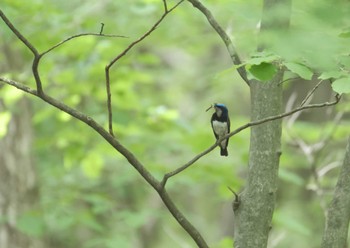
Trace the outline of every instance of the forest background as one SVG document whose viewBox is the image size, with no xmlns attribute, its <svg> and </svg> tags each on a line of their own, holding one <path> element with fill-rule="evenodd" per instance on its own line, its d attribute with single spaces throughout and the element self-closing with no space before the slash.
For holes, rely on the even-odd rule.
<svg viewBox="0 0 350 248">
<path fill-rule="evenodd" d="M 24 186 L 9 183 L 7 173 L 0 173 L 1 180 L 14 195 L 30 185 L 30 193 L 24 198 L 17 198 L 23 206 L 16 217 L 14 233 L 36 240 L 37 247 L 195 247 L 194 243 L 171 216 L 154 190 L 148 186 L 126 160 L 89 128 L 68 115 L 12 87 L 0 85 L 0 115 L 1 159 L 16 159 L 18 178 L 25 177 Z M 223 43 L 199 12 L 186 1 L 169 14 L 153 33 L 127 53 L 111 71 L 111 92 L 113 96 L 115 134 L 147 167 L 159 180 L 166 173 L 175 169 L 214 143 L 210 122 L 211 113 L 204 111 L 214 102 L 226 103 L 230 112 L 232 130 L 250 121 L 250 102 L 249 89 L 235 69 Z M 73 39 L 47 54 L 39 66 L 46 93 L 87 114 L 106 127 L 108 122 L 105 87 L 105 67 L 113 57 L 152 27 L 163 13 L 163 2 L 157 0 L 125 1 L 31 1 L 3 0 L 0 7 L 17 27 L 40 51 L 44 51 L 66 38 L 75 34 L 91 32 L 99 33 L 103 22 L 103 33 L 125 36 L 121 37 L 86 36 Z M 240 56 L 252 66 L 281 59 L 290 62 L 285 78 L 290 80 L 283 82 L 285 110 L 291 110 L 322 79 L 310 102 L 328 102 L 334 95 L 329 79 L 347 78 L 350 66 L 348 42 L 350 22 L 344 1 L 293 1 L 290 25 L 297 28 L 293 35 L 269 34 L 263 38 L 271 42 L 273 54 L 256 53 L 263 2 L 241 0 L 204 1 L 232 40 Z M 322 239 L 326 210 L 330 202 L 345 150 L 349 126 L 346 112 L 350 107 L 344 96 L 341 102 L 333 107 L 309 110 L 286 117 L 283 123 L 282 150 L 276 207 L 270 232 L 269 247 L 319 247 Z M 249 133 L 248 128 L 230 139 L 229 157 L 220 157 L 217 148 L 167 183 L 169 192 L 179 207 L 204 236 L 211 247 L 232 247 L 233 225 L 232 201 L 234 197 L 228 186 L 238 193 L 244 189 L 248 163 Z M 34 80 L 31 73 L 31 54 L 11 32 L 4 23 L 0 21 L 0 75 L 34 86 Z M 291 64 L 303 57 L 301 67 Z M 335 56 L 342 64 L 341 69 L 334 61 Z M 0 224 L 11 221 L 2 216 Z M 263 77 L 267 75 L 251 74 L 248 77 Z M 320 74 L 314 73 L 314 67 L 324 72 Z M 177 3 L 169 1 L 169 7 Z"/>
</svg>

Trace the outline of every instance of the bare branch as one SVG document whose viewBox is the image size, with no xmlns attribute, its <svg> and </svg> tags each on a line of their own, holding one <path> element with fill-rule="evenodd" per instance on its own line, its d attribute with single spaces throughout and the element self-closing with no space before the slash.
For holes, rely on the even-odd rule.
<svg viewBox="0 0 350 248">
<path fill-rule="evenodd" d="M 236 50 L 231 40 L 227 34 L 224 30 L 219 24 L 211 13 L 209 9 L 208 9 L 198 0 L 188 0 L 191 4 L 205 15 L 207 19 L 210 24 L 219 35 L 225 44 L 230 55 L 233 64 L 239 66 L 237 70 L 243 80 L 249 85 L 250 83 L 249 79 L 247 77 L 247 73 L 244 67 L 240 65 L 242 64 L 242 63 Z"/>
<path fill-rule="evenodd" d="M 192 225 L 189 221 L 176 206 L 173 201 L 170 197 L 165 189 L 161 187 L 160 183 L 144 166 L 133 154 L 108 132 L 92 118 L 82 113 L 47 95 L 40 95 L 37 91 L 30 88 L 18 82 L 8 79 L 0 77 L 0 81 L 37 97 L 68 114 L 79 120 L 83 122 L 95 130 L 99 134 L 113 147 L 127 159 L 130 164 L 134 167 L 145 180 L 149 184 L 156 190 L 163 202 L 166 206 L 170 212 L 177 221 L 192 238 L 196 243 L 200 247 L 207 248 L 208 246 L 203 238 L 196 228 Z"/>
<path fill-rule="evenodd" d="M 102 34 L 103 30 L 103 26 L 102 26 L 99 34 L 91 33 L 72 36 L 51 48 L 40 55 L 34 46 L 26 40 L 23 36 L 12 24 L 0 10 L 0 15 L 4 21 L 20 40 L 31 50 L 34 55 L 33 67 L 33 71 L 37 84 L 37 91 L 25 85 L 15 81 L 1 77 L 0 76 L 0 81 L 39 98 L 49 104 L 83 122 L 92 128 L 98 133 L 111 145 L 128 160 L 128 161 L 138 172 L 145 180 L 149 184 L 155 189 L 170 212 L 177 221 L 192 238 L 199 247 L 207 248 L 208 246 L 201 235 L 176 206 L 165 189 L 161 187 L 160 183 L 129 150 L 122 145 L 118 140 L 114 138 L 113 133 L 108 132 L 92 118 L 79 111 L 74 109 L 52 97 L 44 94 L 42 91 L 38 68 L 39 62 L 41 57 L 66 42 L 74 38 L 86 35 L 106 36 Z M 158 22 L 144 35 L 129 45 L 129 46 L 114 62 L 109 64 L 106 68 L 106 80 L 109 84 L 109 75 L 108 70 L 118 59 L 122 57 L 135 45 L 153 32 L 166 15 L 176 8 L 184 0 L 182 0 L 169 10 L 165 4 L 165 12 Z M 115 37 L 115 36 L 107 36 L 109 37 Z"/>
<path fill-rule="evenodd" d="M 92 32 L 87 33 L 83 33 L 74 35 L 69 37 L 58 43 L 52 47 L 42 53 L 41 52 L 41 56 L 43 56 L 48 53 L 60 46 L 69 41 L 76 38 L 86 36 L 98 36 L 103 37 L 120 38 L 128 38 L 128 37 L 120 35 L 112 35 L 102 34 L 104 24 L 102 22 L 101 25 L 102 23 L 100 33 L 90 33 Z"/>
<path fill-rule="evenodd" d="M 47 50 L 40 54 L 36 48 L 22 35 L 1 10 L 0 11 L 0 15 L 4 22 L 17 37 L 19 39 L 23 42 L 25 46 L 29 48 L 29 50 L 33 53 L 34 57 L 32 67 L 32 71 L 35 79 L 37 91 L 39 95 L 43 95 L 44 94 L 42 86 L 42 84 L 38 69 L 40 61 L 42 57 L 56 48 L 73 39 L 76 38 L 84 36 L 95 36 L 110 37 L 127 38 L 127 37 L 119 35 L 108 35 L 102 34 L 104 23 L 101 27 L 100 33 L 84 33 L 71 36 L 55 45 Z"/>
<path fill-rule="evenodd" d="M 36 48 L 23 36 L 0 9 L 0 16 L 12 32 L 16 35 L 18 39 L 22 41 L 25 46 L 31 51 L 34 56 L 34 57 L 32 65 L 32 71 L 35 79 L 37 91 L 39 92 L 37 93 L 41 95 L 45 94 L 43 92 L 42 85 L 40 77 L 38 70 L 39 63 L 41 56 L 38 52 Z"/>
<path fill-rule="evenodd" d="M 221 138 L 217 140 L 217 142 L 196 156 L 188 162 L 175 170 L 165 174 L 161 183 L 161 187 L 165 187 L 165 185 L 167 181 L 170 177 L 172 177 L 181 172 L 189 167 L 202 157 L 207 154 L 215 148 L 223 140 L 233 136 L 246 129 L 250 127 L 262 124 L 271 121 L 275 120 L 280 119 L 306 109 L 316 108 L 320 108 L 330 106 L 337 104 L 340 100 L 340 95 L 336 94 L 335 96 L 335 100 L 332 102 L 326 102 L 318 104 L 312 104 L 299 107 L 292 110 L 279 115 L 277 115 L 265 118 L 261 120 L 251 122 L 244 125 L 238 128 Z"/>
<path fill-rule="evenodd" d="M 113 127 L 113 119 L 112 104 L 112 100 L 110 86 L 110 80 L 109 69 L 106 65 L 105 70 L 105 75 L 106 81 L 105 79 L 106 84 L 107 102 L 108 120 L 108 127 L 109 133 L 113 136 L 114 136 Z"/>
<path fill-rule="evenodd" d="M 166 13 L 168 11 L 167 2 L 167 0 L 163 0 L 164 10 Z"/>
<path fill-rule="evenodd" d="M 232 201 L 232 206 L 234 213 L 237 209 L 238 211 L 239 205 L 240 207 L 240 202 L 239 195 L 232 189 L 228 186 L 227 186 L 230 191 L 234 194 L 235 198 L 233 202 Z"/>
<path fill-rule="evenodd" d="M 113 123 L 112 118 L 113 120 L 112 105 L 112 98 L 110 88 L 110 68 L 120 59 L 124 56 L 136 45 L 142 41 L 152 33 L 159 25 L 167 15 L 181 4 L 184 0 L 179 1 L 179 2 L 170 9 L 168 11 L 168 7 L 166 1 L 167 0 L 163 0 L 164 10 L 164 12 L 157 22 L 146 32 L 140 37 L 131 43 L 130 42 L 129 46 L 118 55 L 110 61 L 110 62 L 105 68 L 106 87 L 107 99 L 108 121 L 109 133 L 113 136 L 114 136 L 113 127 Z"/>
<path fill-rule="evenodd" d="M 277 85 L 279 85 L 291 80 L 299 79 L 301 77 L 291 77 L 293 78 L 288 78 L 282 81 Z"/>
<path fill-rule="evenodd" d="M 104 24 L 105 23 L 101 23 L 100 33 L 98 34 L 102 35 L 103 34 Z"/>
<path fill-rule="evenodd" d="M 301 106 L 303 106 L 313 94 L 323 81 L 324 80 L 320 80 L 314 87 L 307 95 L 304 99 L 300 105 Z"/>
</svg>

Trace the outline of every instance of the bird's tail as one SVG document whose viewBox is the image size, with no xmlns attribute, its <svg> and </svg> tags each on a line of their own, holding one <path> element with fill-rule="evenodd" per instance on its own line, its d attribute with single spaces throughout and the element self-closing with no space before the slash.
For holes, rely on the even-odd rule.
<svg viewBox="0 0 350 248">
<path fill-rule="evenodd" d="M 224 148 L 220 147 L 220 155 L 223 156 L 228 156 L 228 154 L 227 147 Z"/>
</svg>

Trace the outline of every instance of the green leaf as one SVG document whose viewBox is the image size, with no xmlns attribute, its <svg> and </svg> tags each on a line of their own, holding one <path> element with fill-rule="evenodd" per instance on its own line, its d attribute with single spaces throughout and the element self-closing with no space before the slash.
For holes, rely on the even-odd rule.
<svg viewBox="0 0 350 248">
<path fill-rule="evenodd" d="M 257 79 L 263 81 L 267 81 L 272 79 L 276 73 L 277 71 L 276 66 L 270 63 L 262 62 L 261 64 L 255 65 L 255 64 L 248 67 L 248 71 Z"/>
<path fill-rule="evenodd" d="M 350 32 L 348 29 L 347 31 L 341 32 L 339 35 L 340 38 L 350 38 Z"/>
<path fill-rule="evenodd" d="M 268 55 L 270 56 L 262 57 L 256 57 L 252 58 L 245 62 L 245 64 L 255 65 L 259 65 L 264 62 L 268 62 L 267 63 L 275 61 L 279 59 L 280 58 L 276 55 Z"/>
<path fill-rule="evenodd" d="M 345 74 L 347 73 L 340 71 L 330 71 L 326 72 L 323 72 L 319 77 L 319 79 L 325 80 L 326 79 L 335 78 L 339 78 L 347 75 Z"/>
<path fill-rule="evenodd" d="M 342 78 L 338 79 L 332 83 L 332 87 L 334 91 L 340 94 L 343 93 L 350 93 L 350 78 L 348 77 L 346 78 Z"/>
<path fill-rule="evenodd" d="M 283 64 L 289 69 L 289 70 L 298 75 L 302 78 L 307 80 L 311 80 L 313 75 L 313 73 L 307 66 L 297 63 L 291 62 L 287 62 Z"/>
</svg>

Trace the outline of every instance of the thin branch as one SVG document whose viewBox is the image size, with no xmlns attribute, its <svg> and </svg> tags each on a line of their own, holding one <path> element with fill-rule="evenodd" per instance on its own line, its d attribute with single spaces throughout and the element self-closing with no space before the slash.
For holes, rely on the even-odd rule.
<svg viewBox="0 0 350 248">
<path fill-rule="evenodd" d="M 306 104 L 310 103 L 312 98 L 311 98 L 316 90 L 317 90 L 320 85 L 323 81 L 324 80 L 320 80 L 308 93 L 299 106 L 304 106 Z M 287 127 L 289 127 L 298 119 L 302 112 L 298 112 L 290 117 L 288 121 Z M 296 95 L 295 96 L 296 98 Z"/>
<path fill-rule="evenodd" d="M 92 128 L 98 133 L 111 145 L 128 160 L 128 161 L 138 172 L 145 180 L 149 184 L 155 189 L 170 212 L 176 220 L 192 238 L 197 243 L 198 247 L 207 248 L 207 244 L 197 229 L 193 226 L 176 206 L 165 189 L 161 187 L 160 183 L 129 150 L 125 147 L 100 125 L 93 119 L 79 111 L 72 108 L 59 101 L 58 100 L 47 95 L 43 94 L 41 87 L 37 87 L 37 90 L 32 89 L 22 84 L 12 80 L 0 77 L 0 81 L 39 98 L 49 104 L 83 122 Z M 34 54 L 33 69 L 33 73 L 37 82 L 41 83 L 38 70 L 39 61 L 42 56 L 71 39 L 79 36 L 71 37 L 53 47 L 41 55 L 37 51 L 17 30 L 0 10 L 0 14 L 3 20 L 16 35 Z M 147 36 L 154 30 L 161 21 L 161 19 L 158 24 L 143 37 L 131 44 L 125 52 L 119 58 L 125 55 L 128 50 Z M 167 5 L 166 7 L 166 12 L 162 18 L 178 6 L 183 0 L 167 11 Z M 102 35 L 103 27 L 101 28 L 99 36 L 105 36 L 107 35 Z"/>
<path fill-rule="evenodd" d="M 108 121 L 109 133 L 114 136 L 113 127 L 113 123 L 112 118 L 113 120 L 112 105 L 112 99 L 110 87 L 110 68 L 120 59 L 124 56 L 136 45 L 142 41 L 152 33 L 159 25 L 167 15 L 181 4 L 184 0 L 179 1 L 179 2 L 170 9 L 169 10 L 167 5 L 166 0 L 163 0 L 164 10 L 164 12 L 157 22 L 145 33 L 140 37 L 131 43 L 130 42 L 129 46 L 118 55 L 110 61 L 110 63 L 105 67 L 106 89 L 107 97 L 107 101 Z"/>
<path fill-rule="evenodd" d="M 234 213 L 237 209 L 238 211 L 239 205 L 240 207 L 240 202 L 239 195 L 232 189 L 228 186 L 227 186 L 230 191 L 234 194 L 235 198 L 233 202 L 232 201 L 232 206 Z"/>
<path fill-rule="evenodd" d="M 299 79 L 301 77 L 291 77 L 293 78 L 288 78 L 280 82 L 278 85 L 280 85 L 288 81 L 296 79 Z"/>
<path fill-rule="evenodd" d="M 166 16 L 182 3 L 185 0 L 180 0 L 175 6 L 168 10 L 167 7 L 161 17 L 159 19 L 149 30 L 136 40 L 129 44 L 129 46 L 117 56 L 113 59 L 111 61 L 106 67 L 109 69 L 110 68 L 121 58 L 127 54 L 132 48 L 143 40 L 148 36 L 156 29 Z"/>
<path fill-rule="evenodd" d="M 307 95 L 304 99 L 300 105 L 301 106 L 303 106 L 313 94 L 323 81 L 324 80 L 320 80 L 314 87 Z"/>
<path fill-rule="evenodd" d="M 228 134 L 217 140 L 217 142 L 208 148 L 180 167 L 170 172 L 165 174 L 163 178 L 161 183 L 161 187 L 165 187 L 165 185 L 167 181 L 170 177 L 172 177 L 181 172 L 189 167 L 202 157 L 210 152 L 222 141 L 237 134 L 247 128 L 265 123 L 271 121 L 275 120 L 280 119 L 306 109 L 317 108 L 325 107 L 330 106 L 337 104 L 340 100 L 340 95 L 336 94 L 335 96 L 335 100 L 332 102 L 327 102 L 316 104 L 312 104 L 299 107 L 292 110 L 279 115 L 277 115 L 265 118 L 261 120 L 250 122 L 236 129 Z"/>
<path fill-rule="evenodd" d="M 102 35 L 103 33 L 104 25 L 106 24 L 102 23 L 101 24 L 100 33 L 98 34 Z"/>
<path fill-rule="evenodd" d="M 165 0 L 163 0 L 164 10 L 166 13 L 168 10 L 167 1 Z"/>
<path fill-rule="evenodd" d="M 35 47 L 23 36 L 0 9 L 0 16 L 12 32 L 16 35 L 19 40 L 21 40 L 24 45 L 31 51 L 34 56 L 33 62 L 32 65 L 32 71 L 35 79 L 36 85 L 37 90 L 39 95 L 43 95 L 44 94 L 40 77 L 38 70 L 39 63 L 41 56 Z"/>
<path fill-rule="evenodd" d="M 0 11 L 0 16 L 13 33 L 17 36 L 18 39 L 22 41 L 27 48 L 31 51 L 34 56 L 33 62 L 32 65 L 32 71 L 35 79 L 37 91 L 39 95 L 44 95 L 41 79 L 39 73 L 39 66 L 40 60 L 42 57 L 56 48 L 73 39 L 76 38 L 84 36 L 95 36 L 110 37 L 127 38 L 127 37 L 119 35 L 110 35 L 102 34 L 104 23 L 101 28 L 100 33 L 84 33 L 71 36 L 55 45 L 47 50 L 40 54 L 36 48 L 22 35 L 1 10 Z"/>
<path fill-rule="evenodd" d="M 107 102 L 108 120 L 108 127 L 109 133 L 113 136 L 114 136 L 113 127 L 113 119 L 112 104 L 112 100 L 110 86 L 110 81 L 109 68 L 107 67 L 105 67 L 105 72 L 106 84 Z"/>
<path fill-rule="evenodd" d="M 233 64 L 239 66 L 237 70 L 241 77 L 248 85 L 249 86 L 250 85 L 250 81 L 247 77 L 247 73 L 244 67 L 239 65 L 243 64 L 242 63 L 236 50 L 231 40 L 227 34 L 222 27 L 221 27 L 212 14 L 209 9 L 208 9 L 198 0 L 188 0 L 191 4 L 205 15 L 207 19 L 210 24 L 219 35 L 225 44 L 232 60 Z"/>
<path fill-rule="evenodd" d="M 127 159 L 130 164 L 134 167 L 145 180 L 149 184 L 155 189 L 165 205 L 176 220 L 193 239 L 199 247 L 207 248 L 208 246 L 199 232 L 189 221 L 176 206 L 172 199 L 170 197 L 165 189 L 161 187 L 160 183 L 144 166 L 133 154 L 108 132 L 92 118 L 82 113 L 47 95 L 41 95 L 36 91 L 18 82 L 8 79 L 0 77 L 0 82 L 3 82 L 14 87 L 37 97 L 77 119 L 83 122 L 92 128 L 99 134 L 113 147 Z"/>
<path fill-rule="evenodd" d="M 102 34 L 104 24 L 102 22 L 101 25 L 102 23 L 100 33 L 91 33 L 93 32 L 77 34 L 69 37 L 65 39 L 53 46 L 47 50 L 41 53 L 41 56 L 43 56 L 48 53 L 60 46 L 69 41 L 76 38 L 86 36 L 98 36 L 103 37 L 120 38 L 128 38 L 128 37 L 120 35 L 112 35 Z"/>
</svg>

